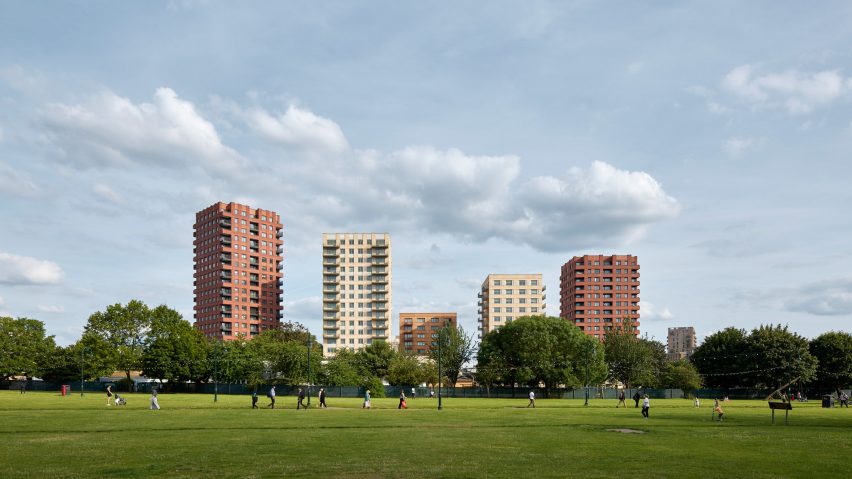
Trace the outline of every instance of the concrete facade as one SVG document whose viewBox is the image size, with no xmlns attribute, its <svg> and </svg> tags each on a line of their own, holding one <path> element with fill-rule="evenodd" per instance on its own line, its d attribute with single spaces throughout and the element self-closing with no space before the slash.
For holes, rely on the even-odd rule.
<svg viewBox="0 0 852 479">
<path fill-rule="evenodd" d="M 640 296 L 639 265 L 637 257 L 632 255 L 586 255 L 574 257 L 562 266 L 560 280 L 560 316 L 572 322 L 587 334 L 602 339 L 608 329 L 622 330 L 624 323 L 629 320 L 634 328 L 634 334 L 639 335 L 640 316 L 639 307 Z"/>
<path fill-rule="evenodd" d="M 446 325 L 454 327 L 457 325 L 457 313 L 452 312 L 446 313 L 428 312 L 399 313 L 399 352 L 404 353 L 415 354 L 423 356 L 428 355 L 432 347 L 437 345 L 438 331 Z"/>
<path fill-rule="evenodd" d="M 280 325 L 283 257 L 283 226 L 277 213 L 240 204 L 218 202 L 197 213 L 194 229 L 194 326 L 211 339 L 233 340 L 242 337 L 250 338 L 265 330 L 275 328 Z"/>
<path fill-rule="evenodd" d="M 375 340 L 382 340 L 391 343 L 392 309 L 392 263 L 390 234 L 385 233 L 324 233 L 322 239 L 323 304 L 323 339 L 325 355 L 333 355 L 338 349 L 345 348 L 353 351 L 363 349 Z"/>
<path fill-rule="evenodd" d="M 697 346 L 696 336 L 694 327 L 672 327 L 668 328 L 667 339 L 667 359 L 670 361 L 685 359 L 691 356 L 695 350 Z"/>
<path fill-rule="evenodd" d="M 478 299 L 479 329 L 481 337 L 493 330 L 519 317 L 546 314 L 546 288 L 543 282 L 542 274 L 489 274 L 482 284 Z"/>
</svg>

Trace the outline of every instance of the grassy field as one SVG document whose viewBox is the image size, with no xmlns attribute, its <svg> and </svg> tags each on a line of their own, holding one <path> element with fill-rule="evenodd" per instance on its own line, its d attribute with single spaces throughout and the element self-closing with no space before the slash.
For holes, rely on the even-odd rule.
<svg viewBox="0 0 852 479">
<path fill-rule="evenodd" d="M 294 397 L 278 397 L 278 409 L 251 410 L 249 397 L 220 395 L 218 404 L 208 395 L 160 395 L 161 411 L 147 410 L 149 395 L 129 395 L 127 407 L 106 406 L 103 394 L 64 397 L 51 393 L 0 391 L 0 477 L 173 477 L 461 477 L 714 477 L 803 478 L 847 476 L 852 469 L 852 409 L 821 409 L 816 402 L 794 406 L 788 427 L 779 418 L 772 427 L 767 403 L 760 401 L 734 401 L 725 405 L 726 422 L 712 422 L 709 399 L 696 410 L 688 400 L 654 400 L 647 421 L 636 408 L 615 409 L 615 401 L 593 400 L 588 408 L 579 400 L 538 400 L 536 409 L 526 409 L 526 399 L 445 399 L 443 411 L 436 411 L 436 400 L 420 398 L 409 402 L 409 410 L 396 410 L 398 399 L 374 399 L 374 409 L 363 410 L 359 399 L 329 398 L 329 410 L 296 411 Z M 610 429 L 632 429 L 642 433 L 614 432 Z M 261 397 L 258 404 L 266 405 L 269 399 Z"/>
</svg>

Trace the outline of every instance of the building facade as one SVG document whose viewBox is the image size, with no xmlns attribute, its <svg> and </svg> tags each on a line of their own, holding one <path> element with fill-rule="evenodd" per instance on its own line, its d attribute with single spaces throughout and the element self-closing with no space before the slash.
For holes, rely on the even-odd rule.
<svg viewBox="0 0 852 479">
<path fill-rule="evenodd" d="M 433 346 L 437 346 L 438 334 L 439 330 L 445 326 L 455 327 L 457 323 L 457 314 L 453 312 L 447 313 L 425 312 L 399 313 L 399 352 L 420 355 L 428 355 Z"/>
<path fill-rule="evenodd" d="M 323 302 L 323 332 L 324 354 L 333 355 L 338 349 L 360 350 L 380 339 L 391 344 L 392 302 L 392 263 L 390 234 L 384 233 L 324 233 L 322 239 Z"/>
<path fill-rule="evenodd" d="M 219 202 L 197 213 L 194 229 L 194 325 L 210 339 L 232 340 L 241 337 L 250 338 L 265 330 L 276 328 L 280 323 L 282 312 L 281 301 L 282 287 L 283 227 L 278 214 L 273 211 L 253 208 L 243 204 Z"/>
<path fill-rule="evenodd" d="M 668 328 L 667 341 L 667 359 L 670 361 L 685 359 L 691 356 L 695 350 L 697 346 L 696 336 L 694 327 L 672 327 Z"/>
<path fill-rule="evenodd" d="M 634 334 L 639 335 L 640 315 L 639 306 L 640 296 L 639 265 L 637 257 L 632 255 L 586 255 L 574 257 L 562 266 L 560 280 L 560 316 L 572 322 L 587 334 L 603 339 L 606 331 L 612 329 L 621 330 L 628 321 L 632 324 Z"/>
<path fill-rule="evenodd" d="M 482 284 L 478 299 L 479 329 L 481 337 L 493 330 L 519 317 L 546 314 L 546 289 L 543 283 L 542 274 L 489 274 Z"/>
</svg>

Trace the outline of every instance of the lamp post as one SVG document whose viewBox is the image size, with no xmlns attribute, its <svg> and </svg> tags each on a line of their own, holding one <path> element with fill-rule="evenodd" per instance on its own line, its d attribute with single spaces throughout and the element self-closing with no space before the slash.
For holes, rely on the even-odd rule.
<svg viewBox="0 0 852 479">
<path fill-rule="evenodd" d="M 587 355 L 586 365 L 585 372 L 585 401 L 584 406 L 588 407 L 589 393 L 589 368 L 590 356 L 596 353 L 596 348 L 594 343 L 590 343 L 591 348 L 590 354 Z"/>
<path fill-rule="evenodd" d="M 85 347 L 81 346 L 81 392 L 81 397 L 85 396 L 84 395 L 84 353 L 86 349 Z"/>
<path fill-rule="evenodd" d="M 307 345 L 307 350 L 308 372 L 307 399 L 308 407 L 311 403 L 311 350 L 311 336 L 308 332 Z"/>
<path fill-rule="evenodd" d="M 218 367 L 219 353 L 218 355 L 219 349 L 219 342 L 216 342 L 214 346 L 214 403 L 218 402 Z"/>
<path fill-rule="evenodd" d="M 442 344 L 444 327 L 438 332 L 438 398 L 438 410 L 442 410 L 442 394 L 441 390 L 442 376 Z"/>
</svg>

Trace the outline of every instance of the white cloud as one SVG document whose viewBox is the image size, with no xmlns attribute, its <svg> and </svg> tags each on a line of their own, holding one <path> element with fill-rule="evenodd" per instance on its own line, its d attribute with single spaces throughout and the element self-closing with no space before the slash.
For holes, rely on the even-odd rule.
<svg viewBox="0 0 852 479">
<path fill-rule="evenodd" d="M 803 284 L 798 286 L 759 290 L 743 291 L 734 295 L 733 299 L 738 301 L 752 304 L 762 308 L 767 306 L 776 308 L 780 305 L 781 309 L 792 312 L 800 312 L 818 316 L 841 316 L 852 315 L 852 278 L 839 278 Z"/>
<path fill-rule="evenodd" d="M 760 141 L 749 137 L 730 137 L 723 144 L 724 151 L 731 157 L 741 157 L 746 151 L 754 148 L 760 146 Z"/>
<path fill-rule="evenodd" d="M 712 90 L 700 85 L 696 85 L 686 88 L 686 91 L 704 99 L 706 107 L 709 111 L 715 114 L 724 114 L 730 112 L 730 108 L 720 103 L 716 99 L 716 93 Z"/>
<path fill-rule="evenodd" d="M 826 106 L 837 100 L 847 96 L 852 90 L 852 78 L 845 78 L 837 70 L 827 70 L 814 73 L 804 73 L 793 69 L 778 73 L 759 74 L 756 67 L 752 65 L 741 65 L 730 71 L 722 80 L 722 88 L 756 106 L 785 108 L 790 114 L 807 114 L 820 107 Z"/>
<path fill-rule="evenodd" d="M 38 310 L 42 312 L 49 313 L 63 313 L 65 312 L 65 308 L 63 306 L 45 305 L 38 305 Z"/>
<path fill-rule="evenodd" d="M 71 105 L 57 103 L 49 105 L 41 114 L 41 120 L 47 129 L 48 137 L 63 153 L 64 161 L 79 167 L 124 166 L 132 164 L 151 165 L 172 168 L 199 166 L 208 171 L 223 175 L 234 174 L 246 161 L 234 150 L 223 144 L 214 126 L 198 113 L 192 103 L 181 99 L 169 88 L 158 88 L 155 93 L 153 103 L 134 103 L 109 91 L 102 93 L 83 104 Z"/>
<path fill-rule="evenodd" d="M 0 306 L 1 306 L 5 305 L 5 301 L 3 297 L 1 295 L 0 298 Z"/>
<path fill-rule="evenodd" d="M 318 296 L 311 296 L 292 301 L 283 301 L 283 312 L 285 321 L 304 321 L 322 318 L 322 299 Z"/>
<path fill-rule="evenodd" d="M 25 178 L 13 169 L 0 162 L 0 195 L 5 195 L 25 197 L 30 197 L 38 193 L 39 190 L 35 183 Z"/>
<path fill-rule="evenodd" d="M 674 318 L 673 314 L 667 307 L 658 307 L 654 304 L 648 301 L 640 301 L 640 314 L 641 312 L 640 320 L 644 319 L 652 321 L 668 321 Z"/>
<path fill-rule="evenodd" d="M 260 135 L 272 141 L 289 146 L 328 153 L 343 153 L 350 147 L 339 125 L 331 120 L 317 115 L 305 109 L 301 109 L 291 104 L 283 114 L 275 115 L 259 108 L 242 112 L 251 128 L 255 129 Z"/>
<path fill-rule="evenodd" d="M 119 205 L 124 203 L 124 199 L 110 187 L 104 184 L 96 184 L 93 188 L 93 192 L 99 197 L 112 203 Z"/>
<path fill-rule="evenodd" d="M 643 62 L 639 61 L 635 61 L 628 64 L 627 68 L 627 72 L 632 75 L 635 75 L 641 72 L 643 68 L 644 64 Z"/>
<path fill-rule="evenodd" d="M 61 268 L 55 263 L 48 261 L 29 257 L 21 256 L 5 253 L 0 253 L 0 284 L 13 285 L 36 284 L 55 284 L 60 282 L 63 276 Z"/>
</svg>

